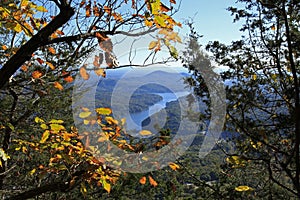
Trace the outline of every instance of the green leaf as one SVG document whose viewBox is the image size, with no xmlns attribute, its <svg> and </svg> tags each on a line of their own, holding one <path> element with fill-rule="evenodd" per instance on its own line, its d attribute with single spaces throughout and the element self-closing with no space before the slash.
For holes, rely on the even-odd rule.
<svg viewBox="0 0 300 200">
<path fill-rule="evenodd" d="M 178 59 L 178 54 L 177 50 L 174 46 L 170 46 L 169 48 L 171 56 L 176 59 Z"/>
<path fill-rule="evenodd" d="M 15 130 L 14 126 L 10 123 L 7 124 L 9 128 L 13 131 Z"/>
</svg>

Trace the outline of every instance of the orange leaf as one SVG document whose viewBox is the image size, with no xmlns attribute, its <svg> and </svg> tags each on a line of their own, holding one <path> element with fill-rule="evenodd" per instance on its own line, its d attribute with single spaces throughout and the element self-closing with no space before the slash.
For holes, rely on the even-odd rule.
<svg viewBox="0 0 300 200">
<path fill-rule="evenodd" d="M 176 4 L 176 0 L 170 0 L 170 3 Z"/>
<path fill-rule="evenodd" d="M 56 33 L 60 35 L 64 35 L 64 32 L 63 32 L 59 30 L 57 30 Z"/>
<path fill-rule="evenodd" d="M 37 70 L 32 73 L 32 77 L 35 79 L 37 79 L 41 77 L 43 74 L 39 71 Z"/>
<path fill-rule="evenodd" d="M 29 68 L 25 65 L 22 65 L 21 67 L 21 71 L 22 69 L 25 73 L 28 69 Z"/>
<path fill-rule="evenodd" d="M 38 64 L 43 64 L 45 62 L 40 58 L 35 59 L 40 63 Z"/>
<path fill-rule="evenodd" d="M 48 50 L 50 53 L 55 54 L 56 52 L 54 48 L 53 47 L 49 47 Z"/>
<path fill-rule="evenodd" d="M 58 81 L 54 82 L 54 87 L 60 90 L 63 90 L 64 89 L 62 85 L 58 82 L 56 82 Z"/>
<path fill-rule="evenodd" d="M 180 166 L 174 163 L 170 162 L 169 165 L 169 167 L 175 171 L 180 168 Z"/>
<path fill-rule="evenodd" d="M 108 14 L 110 15 L 111 14 L 111 10 L 112 10 L 110 7 L 106 6 L 104 6 L 104 11 Z"/>
<path fill-rule="evenodd" d="M 46 64 L 51 68 L 49 69 L 54 70 L 55 68 L 55 66 L 51 63 L 46 61 Z"/>
<path fill-rule="evenodd" d="M 112 14 L 115 20 L 121 22 L 123 21 L 123 19 L 121 15 L 122 14 L 116 13 L 114 13 Z"/>
<path fill-rule="evenodd" d="M 8 49 L 6 45 L 2 45 L 2 49 L 5 50 L 7 50 Z"/>
<path fill-rule="evenodd" d="M 72 76 L 68 76 L 64 78 L 65 81 L 69 83 L 73 82 L 74 80 Z"/>
<path fill-rule="evenodd" d="M 87 2 L 84 0 L 82 0 L 80 4 L 80 8 L 81 7 Z"/>
<path fill-rule="evenodd" d="M 140 183 L 144 185 L 145 184 L 147 179 L 146 178 L 144 175 L 139 181 Z"/>
<path fill-rule="evenodd" d="M 150 184 L 155 187 L 159 184 L 149 175 L 148 177 L 149 179 Z"/>
<path fill-rule="evenodd" d="M 99 17 L 100 15 L 99 9 L 95 4 L 93 7 L 93 12 L 95 16 Z"/>
<path fill-rule="evenodd" d="M 94 72 L 95 72 L 97 76 L 101 76 L 105 78 L 106 77 L 106 73 L 104 69 L 100 68 L 99 69 L 95 69 Z"/>
<path fill-rule="evenodd" d="M 89 79 L 89 75 L 86 70 L 86 67 L 84 66 L 82 66 L 79 71 L 79 72 L 81 76 L 84 80 L 88 80 Z"/>
<path fill-rule="evenodd" d="M 91 15 L 91 5 L 89 4 L 87 5 L 86 5 L 85 9 L 86 7 L 86 17 L 90 17 Z"/>
</svg>

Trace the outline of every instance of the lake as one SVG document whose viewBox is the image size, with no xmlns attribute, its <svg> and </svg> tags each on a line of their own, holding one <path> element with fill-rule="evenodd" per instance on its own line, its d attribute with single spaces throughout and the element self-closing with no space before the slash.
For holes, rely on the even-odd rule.
<svg viewBox="0 0 300 200">
<path fill-rule="evenodd" d="M 128 130 L 132 130 L 139 131 L 146 127 L 142 127 L 142 122 L 150 116 L 156 113 L 160 112 L 160 123 L 165 122 L 166 120 L 166 112 L 162 112 L 168 102 L 171 102 L 176 100 L 181 97 L 188 95 L 191 92 L 185 91 L 183 92 L 169 93 L 152 93 L 158 95 L 162 97 L 163 99 L 155 104 L 149 107 L 148 109 L 141 112 L 134 113 L 130 113 L 130 114 L 131 115 L 126 117 L 126 129 Z"/>
</svg>

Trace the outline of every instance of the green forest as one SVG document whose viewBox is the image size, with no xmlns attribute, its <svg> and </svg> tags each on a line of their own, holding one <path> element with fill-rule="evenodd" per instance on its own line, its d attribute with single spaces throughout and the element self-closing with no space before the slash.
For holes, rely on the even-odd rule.
<svg viewBox="0 0 300 200">
<path fill-rule="evenodd" d="M 239 26 L 240 39 L 232 38 L 232 43 L 224 43 L 222 38 L 203 43 L 202 29 L 197 26 L 198 17 L 186 9 L 191 9 L 189 1 L 180 0 L 2 0 L 0 4 L 0 198 L 5 200 L 44 199 L 62 200 L 69 199 L 129 199 L 179 200 L 198 199 L 224 200 L 241 199 L 300 199 L 300 0 L 237 0 L 223 9 L 232 17 L 230 23 Z M 146 110 L 164 99 L 158 93 L 178 92 L 182 90 L 181 80 L 189 94 L 166 103 L 165 108 L 143 120 L 142 125 L 146 126 L 154 119 L 161 123 L 150 130 L 141 130 L 133 136 L 126 128 L 126 119 L 114 117 L 114 106 L 120 108 L 119 112 L 137 113 Z M 152 75 L 160 79 L 153 79 L 143 75 L 127 77 L 129 81 L 122 91 L 116 89 L 118 83 L 123 85 L 124 77 L 112 78 L 108 74 L 128 69 L 138 72 L 157 69 Z M 175 67 L 181 70 L 168 73 L 160 71 L 162 66 Z M 115 98 L 124 100 L 115 105 L 111 95 Z M 194 4 L 206 6 L 211 3 L 201 1 Z M 219 26 L 221 34 L 227 32 Z M 136 91 L 126 100 L 132 90 Z M 210 16 L 220 14 L 218 10 Z"/>
</svg>

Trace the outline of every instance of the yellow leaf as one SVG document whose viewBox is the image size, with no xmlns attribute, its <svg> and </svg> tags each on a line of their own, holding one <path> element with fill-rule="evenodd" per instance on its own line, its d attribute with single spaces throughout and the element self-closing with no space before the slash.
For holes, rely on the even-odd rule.
<svg viewBox="0 0 300 200">
<path fill-rule="evenodd" d="M 125 125 L 126 121 L 126 118 L 122 118 L 121 121 L 121 125 Z"/>
<path fill-rule="evenodd" d="M 180 166 L 172 162 L 170 162 L 169 165 L 170 168 L 175 171 L 178 169 L 180 169 Z"/>
<path fill-rule="evenodd" d="M 92 114 L 93 113 L 88 111 L 86 112 L 81 112 L 79 115 L 80 118 L 86 118 Z"/>
<path fill-rule="evenodd" d="M 106 76 L 105 70 L 101 68 L 97 68 L 99 69 L 95 69 L 94 72 L 95 72 L 97 76 L 101 76 L 105 78 Z"/>
<path fill-rule="evenodd" d="M 253 80 L 256 80 L 257 79 L 257 75 L 255 73 L 253 76 Z"/>
<path fill-rule="evenodd" d="M 147 136 L 152 134 L 150 131 L 146 130 L 142 130 L 138 133 L 140 133 L 140 135 Z"/>
<path fill-rule="evenodd" d="M 118 124 L 118 121 L 116 120 L 112 117 L 106 117 L 105 120 L 110 124 Z"/>
<path fill-rule="evenodd" d="M 149 179 L 150 184 L 155 187 L 159 184 L 149 175 L 148 177 Z"/>
<path fill-rule="evenodd" d="M 35 9 L 38 11 L 43 12 L 48 12 L 48 11 L 45 7 L 41 6 L 37 6 Z"/>
<path fill-rule="evenodd" d="M 63 90 L 64 88 L 59 82 L 55 81 L 54 83 L 54 87 L 60 90 Z"/>
<path fill-rule="evenodd" d="M 45 143 L 45 141 L 49 138 L 50 132 L 51 131 L 46 130 L 43 134 L 41 139 L 40 142 L 41 143 Z"/>
<path fill-rule="evenodd" d="M 35 167 L 34 169 L 32 169 L 29 173 L 29 175 L 33 175 L 36 171 Z"/>
<path fill-rule="evenodd" d="M 35 122 L 38 123 L 44 123 L 46 122 L 42 119 L 38 117 L 35 117 Z"/>
<path fill-rule="evenodd" d="M 14 32 L 15 30 L 18 34 L 19 33 L 22 31 L 22 27 L 18 22 L 14 28 Z"/>
<path fill-rule="evenodd" d="M 102 181 L 103 187 L 109 194 L 111 190 L 111 185 L 106 181 L 104 181 L 106 180 Z"/>
<path fill-rule="evenodd" d="M 155 48 L 158 44 L 158 41 L 151 41 L 148 48 L 150 49 L 148 50 L 151 50 Z"/>
<path fill-rule="evenodd" d="M 147 179 L 146 178 L 144 175 L 139 181 L 140 183 L 144 185 L 145 184 Z"/>
<path fill-rule="evenodd" d="M 235 188 L 235 190 L 240 192 L 247 191 L 253 191 L 254 189 L 248 186 L 239 186 Z"/>
<path fill-rule="evenodd" d="M 87 191 L 86 187 L 83 181 L 81 184 L 81 188 L 80 189 L 81 193 L 85 196 L 87 192 Z"/>
<path fill-rule="evenodd" d="M 99 115 L 110 115 L 112 112 L 113 111 L 109 108 L 97 108 L 96 111 Z"/>
<path fill-rule="evenodd" d="M 83 120 L 83 123 L 86 125 L 88 125 L 90 121 L 88 120 Z"/>
<path fill-rule="evenodd" d="M 65 127 L 59 124 L 50 124 L 50 126 L 51 130 L 56 131 L 66 130 L 65 129 Z"/>
<path fill-rule="evenodd" d="M 46 124 L 41 124 L 40 127 L 45 130 L 49 128 L 48 127 Z"/>
<path fill-rule="evenodd" d="M 57 124 L 61 124 L 65 122 L 63 120 L 59 120 L 54 119 L 50 120 L 49 124 L 50 123 Z"/>
</svg>

